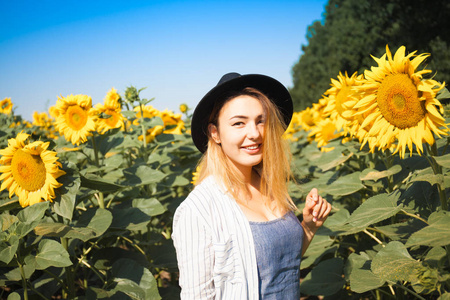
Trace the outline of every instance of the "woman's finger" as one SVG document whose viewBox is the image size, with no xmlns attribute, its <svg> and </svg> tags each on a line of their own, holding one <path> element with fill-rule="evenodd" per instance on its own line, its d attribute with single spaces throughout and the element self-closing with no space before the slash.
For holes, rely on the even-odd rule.
<svg viewBox="0 0 450 300">
<path fill-rule="evenodd" d="M 331 204 L 329 203 L 325 200 L 323 200 L 322 207 L 321 205 L 320 211 L 317 217 L 318 220 L 321 220 L 326 218 L 330 212 L 331 210 Z"/>
<path fill-rule="evenodd" d="M 319 217 L 321 209 L 322 209 L 323 203 L 324 201 L 322 197 L 320 196 L 318 196 L 318 199 L 315 206 L 314 207 L 312 215 L 313 215 L 313 221 L 316 222 Z"/>
</svg>

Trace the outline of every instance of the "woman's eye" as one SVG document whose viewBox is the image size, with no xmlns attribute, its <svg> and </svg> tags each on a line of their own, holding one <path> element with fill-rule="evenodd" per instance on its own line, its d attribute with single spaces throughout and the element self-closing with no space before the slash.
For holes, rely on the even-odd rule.
<svg viewBox="0 0 450 300">
<path fill-rule="evenodd" d="M 231 125 L 233 126 L 239 126 L 245 124 L 242 122 L 236 122 Z"/>
</svg>

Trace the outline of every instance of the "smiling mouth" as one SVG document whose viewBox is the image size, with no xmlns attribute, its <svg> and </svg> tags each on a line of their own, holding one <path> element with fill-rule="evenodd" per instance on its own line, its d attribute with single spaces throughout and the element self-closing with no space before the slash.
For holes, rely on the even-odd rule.
<svg viewBox="0 0 450 300">
<path fill-rule="evenodd" d="M 254 145 L 245 147 L 241 147 L 247 150 L 255 150 L 259 148 L 260 148 L 261 144 L 257 145 Z"/>
</svg>

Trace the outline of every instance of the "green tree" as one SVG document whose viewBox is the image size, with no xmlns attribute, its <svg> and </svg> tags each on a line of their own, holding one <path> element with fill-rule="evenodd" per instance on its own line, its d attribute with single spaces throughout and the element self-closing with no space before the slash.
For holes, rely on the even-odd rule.
<svg viewBox="0 0 450 300">
<path fill-rule="evenodd" d="M 317 101 L 329 87 L 330 78 L 336 78 L 339 71 L 346 72 L 350 75 L 356 71 L 360 73 L 376 64 L 370 55 L 380 57 L 385 51 L 386 44 L 394 53 L 400 45 L 405 45 L 408 52 L 431 53 L 431 57 L 427 59 L 427 68 L 433 70 L 433 75 L 436 80 L 450 82 L 450 2 L 446 0 L 435 0 L 431 1 L 419 0 L 329 0 L 321 21 L 317 21 L 308 27 L 307 36 L 308 44 L 302 46 L 302 54 L 299 60 L 292 69 L 293 83 L 291 90 L 296 110 L 301 110 Z"/>
</svg>

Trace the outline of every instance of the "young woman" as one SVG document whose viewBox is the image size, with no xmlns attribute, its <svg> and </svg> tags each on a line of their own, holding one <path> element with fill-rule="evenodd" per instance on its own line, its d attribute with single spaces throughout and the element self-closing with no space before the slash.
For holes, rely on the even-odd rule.
<svg viewBox="0 0 450 300">
<path fill-rule="evenodd" d="M 200 174 L 196 187 L 177 209 L 174 219 L 172 236 L 176 250 L 180 275 L 181 299 L 228 299 L 232 300 L 249 299 L 299 299 L 300 260 L 318 228 L 323 224 L 331 209 L 331 205 L 319 196 L 316 189 L 311 190 L 306 199 L 302 223 L 295 216 L 296 207 L 288 194 L 287 185 L 290 178 L 290 158 L 287 142 L 281 138 L 291 119 L 293 111 L 292 101 L 288 91 L 281 83 L 271 77 L 255 74 L 242 76 L 236 73 L 228 73 L 222 77 L 218 84 L 204 96 L 194 111 L 191 130 L 194 143 L 203 154 L 200 164 Z"/>
</svg>

